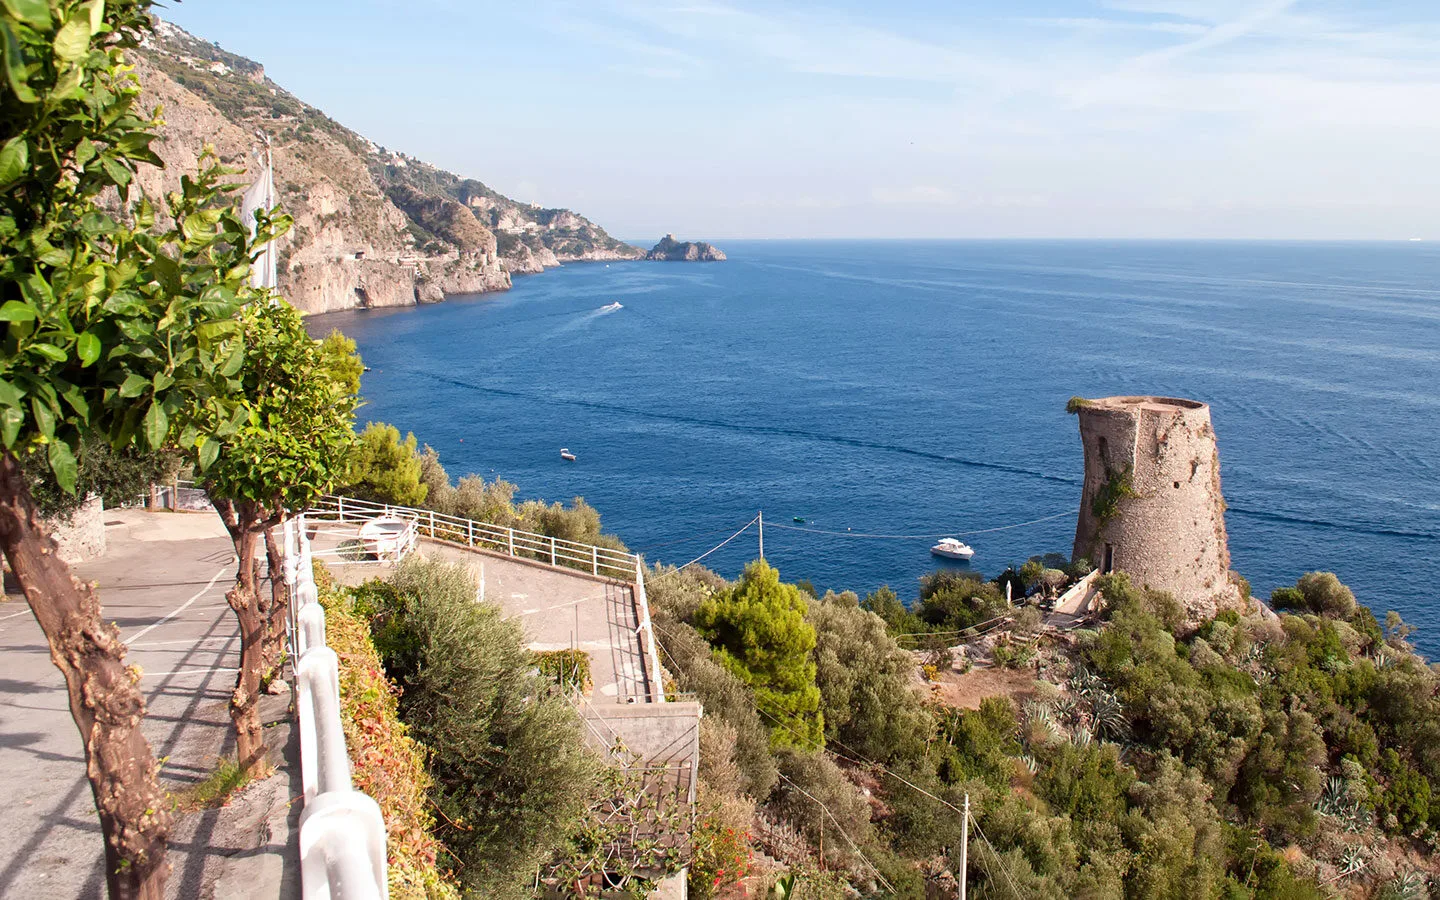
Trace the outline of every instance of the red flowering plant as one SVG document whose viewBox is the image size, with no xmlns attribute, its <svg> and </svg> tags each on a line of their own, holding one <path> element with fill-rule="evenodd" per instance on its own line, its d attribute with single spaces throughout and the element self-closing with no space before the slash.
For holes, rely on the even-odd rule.
<svg viewBox="0 0 1440 900">
<path fill-rule="evenodd" d="M 738 883 L 749 874 L 752 856 L 747 832 L 727 824 L 717 808 L 712 807 L 703 811 L 697 819 L 692 835 L 692 854 L 688 878 L 689 895 L 697 900 L 705 900 L 718 896 L 724 887 Z"/>
</svg>

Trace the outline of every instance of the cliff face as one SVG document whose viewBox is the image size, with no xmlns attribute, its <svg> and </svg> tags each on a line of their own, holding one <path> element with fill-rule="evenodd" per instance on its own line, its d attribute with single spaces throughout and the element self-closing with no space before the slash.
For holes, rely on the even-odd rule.
<svg viewBox="0 0 1440 900">
<path fill-rule="evenodd" d="M 442 300 L 446 295 L 509 289 L 511 273 L 531 273 L 569 261 L 642 258 L 644 251 L 611 238 L 601 227 L 568 210 L 542 208 L 512 200 L 483 185 L 372 144 L 269 81 L 260 65 L 201 40 L 166 22 L 157 22 L 157 35 L 137 54 L 136 69 L 144 90 L 142 108 L 163 105 L 163 139 L 154 145 L 167 169 L 145 171 L 139 184 L 154 196 L 178 188 L 181 175 L 194 169 L 203 144 L 211 143 L 225 163 L 252 168 L 259 130 L 271 136 L 276 190 L 283 209 L 295 218 L 295 228 L 279 242 L 281 291 L 301 312 L 316 313 L 360 307 L 395 306 Z"/>
<path fill-rule="evenodd" d="M 646 260 L 673 261 L 723 261 L 728 257 L 717 248 L 707 242 L 681 242 L 676 240 L 673 234 L 668 234 L 645 255 Z"/>
</svg>

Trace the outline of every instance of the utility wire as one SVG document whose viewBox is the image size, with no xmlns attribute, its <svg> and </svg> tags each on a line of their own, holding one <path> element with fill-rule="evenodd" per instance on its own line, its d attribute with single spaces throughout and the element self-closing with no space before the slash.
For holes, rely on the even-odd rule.
<svg viewBox="0 0 1440 900">
<path fill-rule="evenodd" d="M 685 568 L 702 560 L 737 538 L 755 524 L 759 517 L 757 515 L 738 530 L 709 550 L 697 557 L 653 579 L 652 583 L 678 573 Z"/>
<path fill-rule="evenodd" d="M 991 852 L 1017 900 L 1021 900 L 1023 896 L 1000 855 L 983 831 L 977 819 L 972 815 L 970 819 L 974 824 L 977 832 Z"/>
<path fill-rule="evenodd" d="M 966 629 L 949 631 L 906 633 L 895 635 L 896 640 L 903 638 L 913 638 L 918 639 L 931 636 L 940 636 L 963 635 L 973 630 L 979 629 L 992 623 L 998 623 L 1010 618 L 1010 613 L 977 623 Z"/>
<path fill-rule="evenodd" d="M 661 543 L 648 545 L 644 548 L 640 548 L 639 552 L 646 554 L 654 550 L 678 544 L 691 542 L 699 538 L 728 533 L 730 529 L 728 525 L 722 528 L 714 528 L 692 534 L 687 537 L 668 541 Z"/>
<path fill-rule="evenodd" d="M 879 882 L 893 895 L 895 890 L 863 852 L 844 830 L 826 805 L 782 773 L 777 771 L 777 775 L 783 780 L 805 796 L 815 802 L 834 824 L 836 829 L 871 871 Z"/>
<path fill-rule="evenodd" d="M 908 535 L 871 533 L 859 533 L 851 531 L 841 531 L 827 530 L 777 523 L 772 523 L 769 527 L 809 533 L 851 538 L 905 540 L 932 540 L 944 537 L 964 537 L 997 532 L 1033 525 L 1072 515 L 1072 512 L 1066 511 L 1037 519 L 1004 526 L 956 533 Z"/>
<path fill-rule="evenodd" d="M 825 752 L 837 758 L 856 765 L 868 765 L 885 773 L 921 794 L 938 802 L 963 816 L 966 812 L 948 801 L 922 788 L 879 763 L 867 759 L 837 739 L 833 739 L 829 742 L 835 744 L 852 754 L 854 758 L 844 756 L 826 747 Z M 1017 899 L 1024 897 L 1014 883 L 1003 861 L 991 844 L 990 848 L 1012 888 Z M 757 706 L 757 710 L 796 737 L 801 737 L 794 729 L 767 711 Z M 969 818 L 988 845 L 988 840 L 980 829 L 978 821 L 972 814 Z"/>
</svg>

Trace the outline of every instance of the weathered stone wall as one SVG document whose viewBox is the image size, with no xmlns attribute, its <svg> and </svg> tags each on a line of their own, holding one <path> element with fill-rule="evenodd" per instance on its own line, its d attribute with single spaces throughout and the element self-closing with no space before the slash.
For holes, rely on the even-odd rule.
<svg viewBox="0 0 1440 900">
<path fill-rule="evenodd" d="M 51 520 L 46 523 L 58 545 L 58 555 L 67 563 L 74 564 L 103 556 L 106 548 L 103 499 L 97 494 L 91 494 L 80 508 L 67 520 Z"/>
<path fill-rule="evenodd" d="M 1195 401 L 1156 397 L 1112 397 L 1080 403 L 1077 411 L 1085 461 L 1084 485 L 1073 550 L 1075 558 L 1086 557 L 1098 568 L 1110 567 L 1129 574 L 1135 583 L 1170 592 L 1185 608 L 1192 621 L 1213 616 L 1218 609 L 1243 606 L 1240 592 L 1232 582 L 1216 441 L 1208 406 Z M 1103 518 L 1106 493 L 1115 498 L 1108 518 Z M 1115 490 L 1126 483 L 1131 490 Z"/>
</svg>

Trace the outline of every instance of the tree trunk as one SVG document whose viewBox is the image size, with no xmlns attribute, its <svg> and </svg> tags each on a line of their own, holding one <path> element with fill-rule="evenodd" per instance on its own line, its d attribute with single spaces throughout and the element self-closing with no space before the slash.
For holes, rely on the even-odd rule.
<svg viewBox="0 0 1440 900">
<path fill-rule="evenodd" d="M 263 526 L 260 504 L 247 500 L 234 501 L 215 499 L 214 503 L 232 538 L 239 561 L 235 585 L 226 594 L 227 601 L 236 615 L 240 627 L 241 656 L 236 685 L 230 701 L 230 714 L 237 738 L 237 763 L 250 776 L 261 776 L 266 754 L 258 706 L 263 667 L 264 643 L 266 623 L 258 592 L 259 570 L 256 539 Z"/>
<path fill-rule="evenodd" d="M 88 776 L 102 828 L 108 896 L 114 900 L 163 900 L 169 865 L 166 859 L 170 818 L 166 796 L 159 786 L 155 759 L 140 727 L 146 710 L 136 671 L 124 664 L 126 650 L 115 624 L 105 622 L 93 585 L 80 583 L 56 554 L 56 545 L 44 529 L 16 457 L 7 452 L 0 459 L 0 545 L 49 644 L 51 659 L 65 677 L 71 713 L 82 738 Z"/>
<path fill-rule="evenodd" d="M 278 671 L 284 655 L 290 593 L 284 570 L 284 557 L 275 534 L 276 524 L 264 528 L 264 540 L 271 584 L 271 601 L 266 614 L 266 631 L 264 641 L 264 668 L 268 679 L 278 677 Z"/>
</svg>

